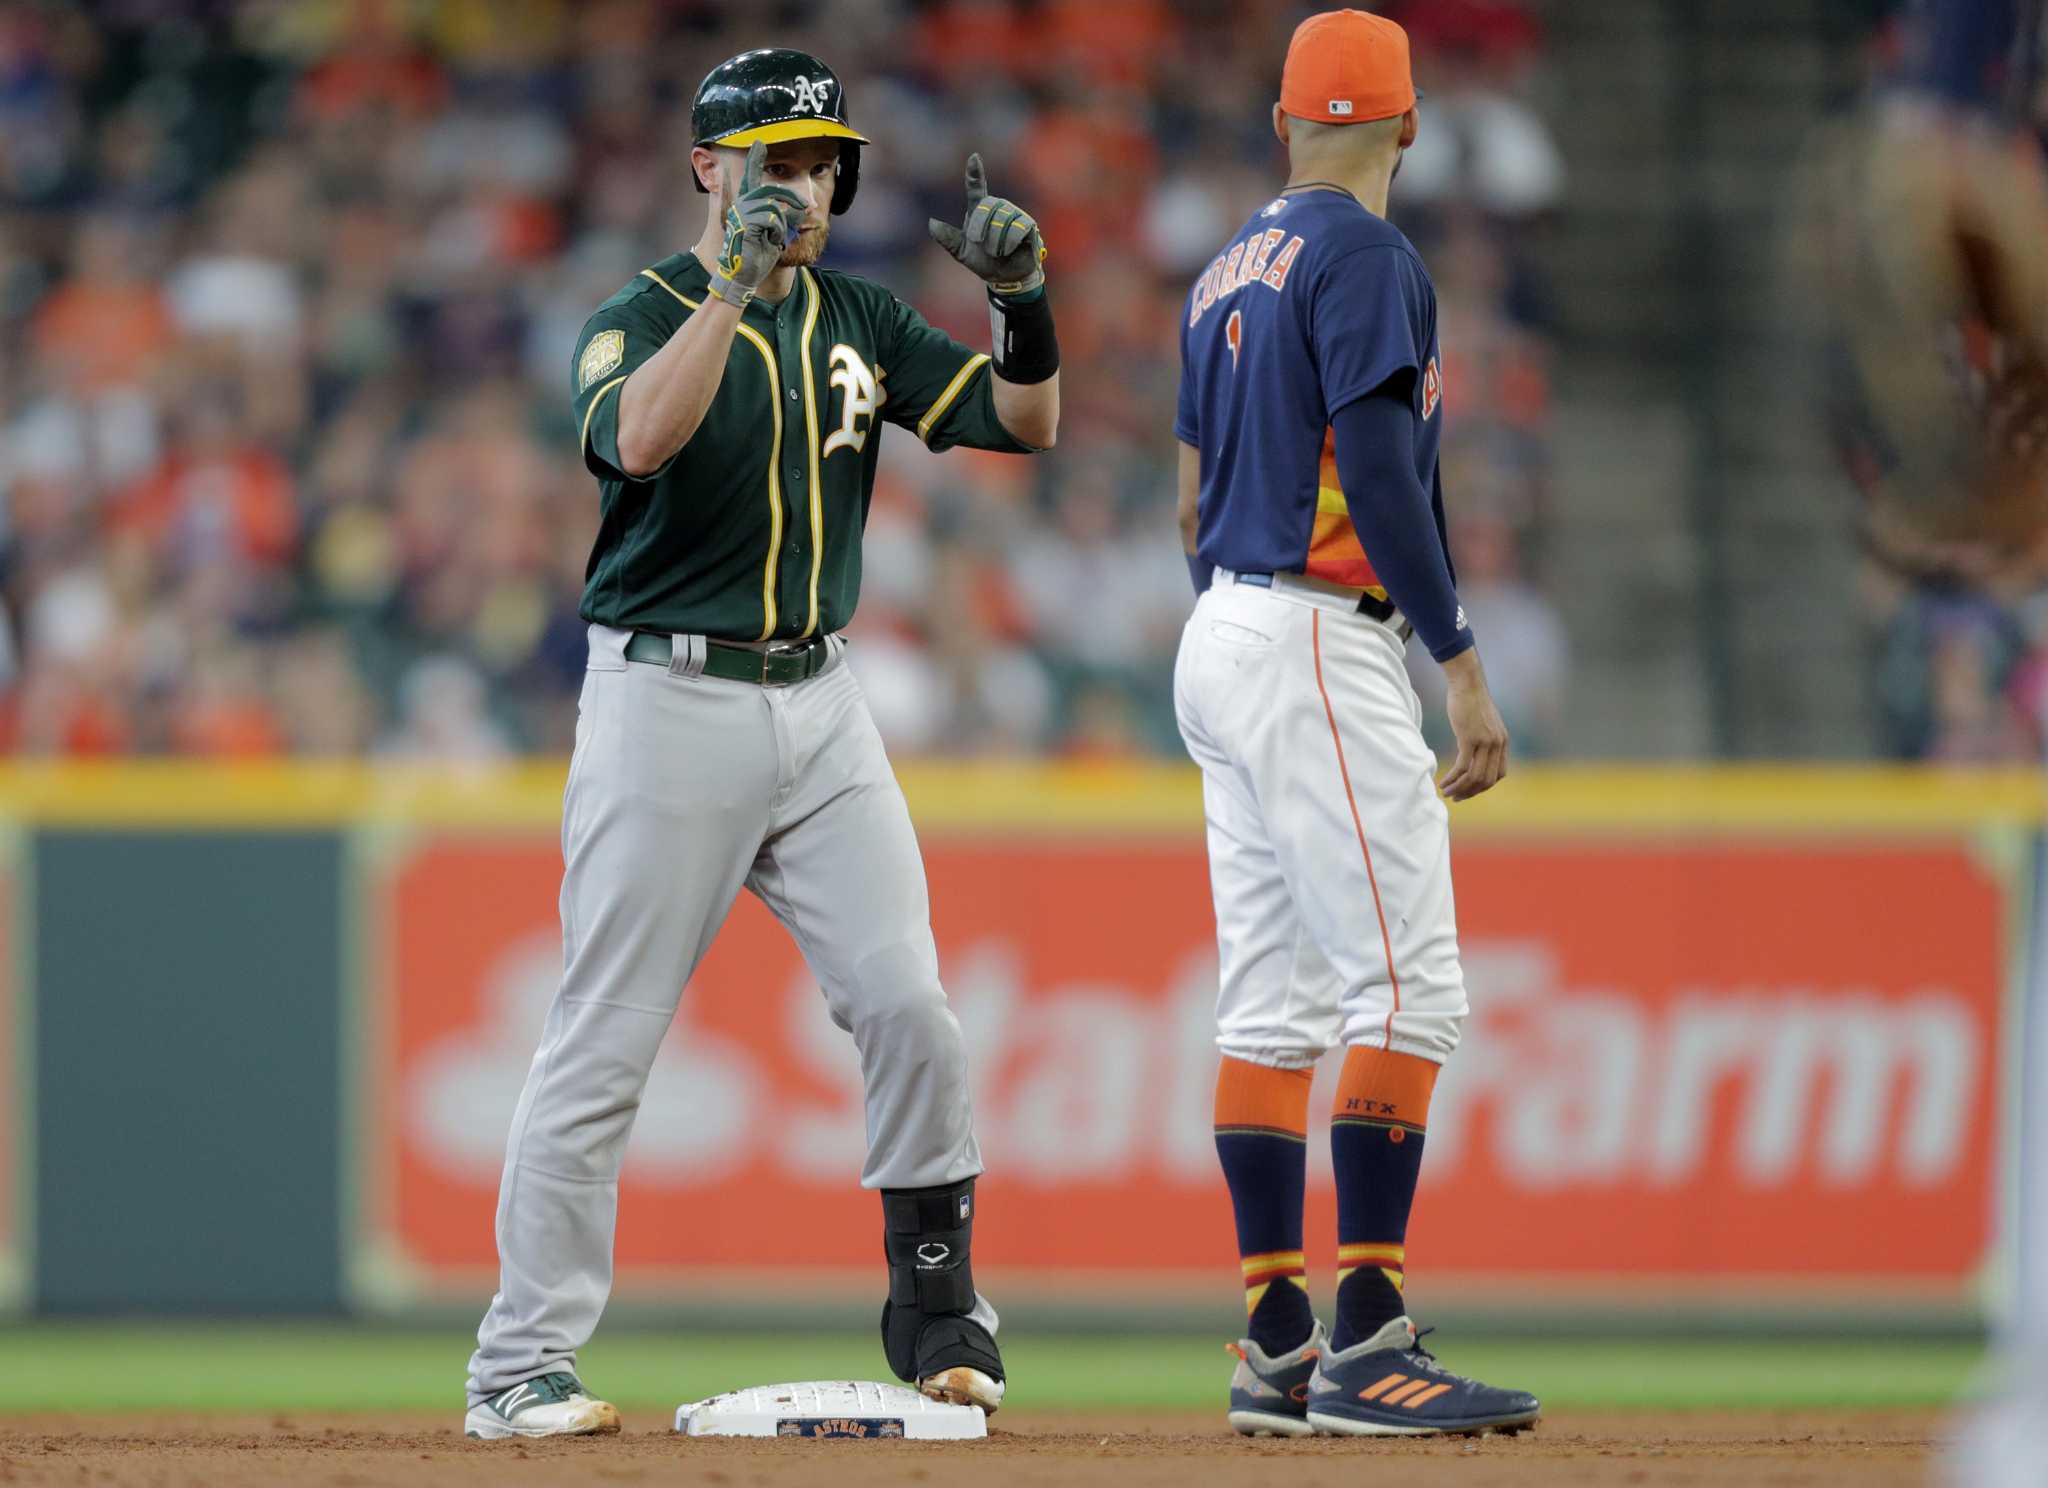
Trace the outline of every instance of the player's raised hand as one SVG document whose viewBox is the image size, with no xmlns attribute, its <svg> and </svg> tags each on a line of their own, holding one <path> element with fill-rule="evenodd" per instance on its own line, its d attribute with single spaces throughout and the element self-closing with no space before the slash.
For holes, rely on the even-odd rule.
<svg viewBox="0 0 2048 1488">
<path fill-rule="evenodd" d="M 1454 763 L 1438 780 L 1438 788 L 1448 800 L 1467 800 L 1493 787 L 1506 773 L 1510 736 L 1491 696 L 1476 650 L 1468 650 L 1446 664 L 1447 688 L 1447 713 L 1458 748 Z"/>
<path fill-rule="evenodd" d="M 726 212 L 724 246 L 713 271 L 709 293 L 741 308 L 752 299 L 761 282 L 772 272 L 799 229 L 805 209 L 802 199 L 787 187 L 764 180 L 766 143 L 757 140 L 749 148 L 738 192 Z"/>
<path fill-rule="evenodd" d="M 965 174 L 967 209 L 962 227 L 957 227 L 929 218 L 929 235 L 999 295 L 1021 295 L 1037 288 L 1045 282 L 1041 265 L 1046 249 L 1036 220 L 1008 199 L 989 195 L 982 159 L 976 152 L 968 157 Z"/>
</svg>

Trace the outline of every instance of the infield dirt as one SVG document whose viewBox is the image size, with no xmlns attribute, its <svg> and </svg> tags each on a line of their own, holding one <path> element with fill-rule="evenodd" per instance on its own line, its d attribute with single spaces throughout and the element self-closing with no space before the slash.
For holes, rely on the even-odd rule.
<svg viewBox="0 0 2048 1488">
<path fill-rule="evenodd" d="M 805 1440 L 715 1441 L 677 1438 L 664 1415 L 630 1411 L 618 1437 L 521 1443 L 472 1443 L 457 1435 L 455 1415 L 112 1416 L 0 1418 L 0 1484 L 185 1485 L 313 1484 L 344 1488 L 396 1485 L 703 1483 L 767 1488 L 828 1482 L 835 1488 L 973 1481 L 981 1485 L 1117 1485 L 1121 1488 L 1230 1488 L 1274 1483 L 1293 1488 L 1355 1488 L 1369 1465 L 1396 1465 L 1403 1485 L 1754 1485 L 1917 1485 L 1927 1482 L 1942 1417 L 1932 1411 L 1560 1412 L 1519 1437 L 1422 1441 L 1245 1441 L 1210 1413 L 1158 1413 L 1142 1418 L 1012 1410 L 997 1417 L 987 1441 L 960 1444 Z"/>
</svg>

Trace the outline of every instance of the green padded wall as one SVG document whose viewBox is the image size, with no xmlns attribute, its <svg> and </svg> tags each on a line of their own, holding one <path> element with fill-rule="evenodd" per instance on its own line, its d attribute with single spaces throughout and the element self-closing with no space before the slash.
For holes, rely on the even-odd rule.
<svg viewBox="0 0 2048 1488">
<path fill-rule="evenodd" d="M 340 1021 L 342 844 L 337 834 L 56 832 L 37 835 L 29 853 L 32 918 L 35 1084 L 33 1302 L 43 1312 L 324 1312 L 340 1308 Z"/>
</svg>

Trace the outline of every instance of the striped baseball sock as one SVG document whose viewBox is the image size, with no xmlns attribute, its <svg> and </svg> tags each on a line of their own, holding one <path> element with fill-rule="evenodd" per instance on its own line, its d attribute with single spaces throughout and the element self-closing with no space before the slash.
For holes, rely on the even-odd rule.
<svg viewBox="0 0 2048 1488">
<path fill-rule="evenodd" d="M 1332 1347 L 1340 1350 L 1368 1337 L 1405 1311 L 1405 1234 L 1424 1149 L 1427 1111 L 1440 1066 L 1415 1055 L 1359 1046 L 1348 1051 L 1334 1105 L 1331 1136 L 1338 1204 L 1338 1293 Z"/>
<path fill-rule="evenodd" d="M 1313 1069 L 1279 1069 L 1225 1057 L 1219 1071 L 1215 1103 L 1215 1143 L 1232 1199 L 1245 1291 L 1249 1338 L 1270 1355 L 1292 1351 L 1310 1335 L 1315 1321 L 1306 1291 L 1303 1235 L 1307 1110 Z"/>
</svg>

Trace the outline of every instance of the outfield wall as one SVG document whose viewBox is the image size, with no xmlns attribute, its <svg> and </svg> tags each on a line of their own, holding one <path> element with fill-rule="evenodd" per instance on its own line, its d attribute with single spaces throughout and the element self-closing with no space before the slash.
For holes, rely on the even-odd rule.
<svg viewBox="0 0 2048 1488">
<path fill-rule="evenodd" d="M 1475 1017 L 1438 1090 L 1410 1258 L 1438 1295 L 1641 1308 L 1919 1306 L 1968 1317 L 1995 1286 L 2005 1088 L 2045 796 L 2036 777 L 1874 771 L 1531 769 L 1456 813 L 1460 920 Z M 557 971 L 557 767 L 482 773 L 139 765 L 0 770 L 0 910 L 6 1129 L 0 1140 L 0 1283 L 20 1306 L 46 1311 L 409 1311 L 479 1305 L 490 1289 L 492 1200 L 505 1128 Z M 903 772 L 927 856 L 942 968 L 972 1050 L 986 1178 L 976 1266 L 1004 1295 L 1115 1306 L 1213 1294 L 1235 1265 L 1209 1134 L 1214 953 L 1195 779 L 1182 769 L 926 767 Z M 621 1297 L 684 1303 L 750 1289 L 863 1298 L 876 1284 L 876 1201 L 855 1188 L 863 1140 L 856 1064 L 794 949 L 758 905 L 744 899 L 690 988 L 655 1073 L 627 1163 L 619 1242 Z M 1311 1143 L 1310 1284 L 1329 1277 L 1332 1207 L 1325 1151 Z"/>
</svg>

